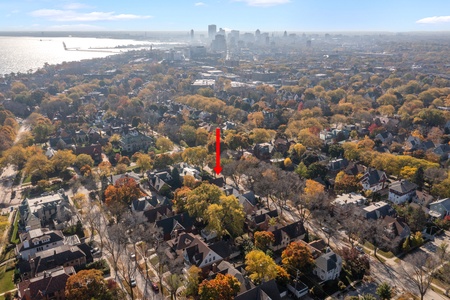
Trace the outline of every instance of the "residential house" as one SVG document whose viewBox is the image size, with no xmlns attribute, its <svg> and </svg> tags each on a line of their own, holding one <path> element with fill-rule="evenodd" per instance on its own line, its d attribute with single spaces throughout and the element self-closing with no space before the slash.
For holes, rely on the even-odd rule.
<svg viewBox="0 0 450 300">
<path fill-rule="evenodd" d="M 367 170 L 361 178 L 360 180 L 361 184 L 362 185 L 364 190 L 369 190 L 373 192 L 375 192 L 383 189 L 386 187 L 388 178 L 385 172 L 371 168 L 368 168 Z"/>
<path fill-rule="evenodd" d="M 340 159 L 335 159 L 330 161 L 327 166 L 329 171 L 335 173 L 337 173 L 347 167 L 349 163 L 347 159 L 343 158 L 338 158 Z"/>
<path fill-rule="evenodd" d="M 351 213 L 352 215 L 352 207 L 357 206 L 362 207 L 362 206 L 367 204 L 367 198 L 361 195 L 362 194 L 352 193 L 348 193 L 346 194 L 338 195 L 331 203 L 333 207 L 334 212 L 339 215 L 345 215 L 350 216 Z"/>
<path fill-rule="evenodd" d="M 145 196 L 137 199 L 132 200 L 131 205 L 130 204 L 132 213 L 137 214 L 142 213 L 152 208 L 153 208 L 149 201 L 150 199 L 150 197 L 149 196 Z"/>
<path fill-rule="evenodd" d="M 294 280 L 293 282 L 289 283 L 288 283 L 287 287 L 290 292 L 297 298 L 295 299 L 299 299 L 304 296 L 308 294 L 309 289 L 308 286 L 299 280 Z"/>
<path fill-rule="evenodd" d="M 155 222 L 155 226 L 162 229 L 161 236 L 165 242 L 166 241 L 175 238 L 179 233 L 184 232 L 190 232 L 194 230 L 194 220 L 187 212 L 179 214 L 170 217 L 164 218 Z"/>
<path fill-rule="evenodd" d="M 441 219 L 447 216 L 450 216 L 450 198 L 446 198 L 430 203 L 430 215 L 436 218 L 441 218 Z"/>
<path fill-rule="evenodd" d="M 128 172 L 124 174 L 111 175 L 108 177 L 109 183 L 109 184 L 114 185 L 115 185 L 118 180 L 121 179 L 126 178 L 130 178 L 134 180 L 137 184 L 139 184 L 142 177 L 141 175 L 134 172 Z"/>
<path fill-rule="evenodd" d="M 261 160 L 270 160 L 275 151 L 275 149 L 273 145 L 269 143 L 259 143 L 254 146 L 253 151 L 254 156 Z"/>
<path fill-rule="evenodd" d="M 289 243 L 296 240 L 301 240 L 305 238 L 306 232 L 302 221 L 298 221 L 291 224 L 287 225 L 283 227 L 273 226 L 267 229 L 274 234 L 275 241 L 269 246 L 272 251 L 277 251 L 286 248 Z"/>
<path fill-rule="evenodd" d="M 171 250 L 170 255 L 174 255 L 174 258 L 182 256 L 183 257 L 186 268 L 194 265 L 202 269 L 203 273 L 205 274 L 209 273 L 212 269 L 214 264 L 218 264 L 224 259 L 220 255 L 211 249 L 199 236 L 189 233 L 181 233 L 176 237 L 172 240 L 168 242 Z"/>
<path fill-rule="evenodd" d="M 278 218 L 278 213 L 277 209 L 272 210 L 270 211 L 264 208 L 262 208 L 250 214 L 247 214 L 245 224 L 246 222 L 247 227 L 252 231 L 264 231 L 268 229 L 270 225 L 269 226 L 269 221 L 274 218 Z"/>
<path fill-rule="evenodd" d="M 244 212 L 249 213 L 247 214 L 254 212 L 256 209 L 257 200 L 255 194 L 251 191 L 246 191 L 242 193 L 237 190 L 237 189 L 230 185 L 226 185 L 222 187 L 222 189 L 227 196 L 233 195 L 238 199 L 239 203 L 243 206 L 244 210 Z"/>
<path fill-rule="evenodd" d="M 358 163 L 349 162 L 348 166 L 344 169 L 345 174 L 352 176 L 357 176 L 357 175 L 365 173 L 366 169 L 367 168 L 363 165 Z"/>
<path fill-rule="evenodd" d="M 387 203 L 383 201 L 379 201 L 381 202 L 376 202 L 368 206 L 362 208 L 361 213 L 363 218 L 370 219 L 376 220 L 387 216 L 391 216 L 395 215 L 395 210 Z"/>
<path fill-rule="evenodd" d="M 388 131 L 384 131 L 384 132 L 379 133 L 375 136 L 375 140 L 378 140 L 382 142 L 382 144 L 387 145 L 388 145 L 392 142 L 393 138 L 393 137 L 392 133 Z"/>
<path fill-rule="evenodd" d="M 165 203 L 154 207 L 152 205 L 150 209 L 149 209 L 143 212 L 143 215 L 149 223 L 154 223 L 157 221 L 170 217 L 172 217 L 174 214 L 171 209 L 171 204 Z"/>
<path fill-rule="evenodd" d="M 40 229 L 34 229 L 20 235 L 20 243 L 16 246 L 15 250 L 16 254 L 19 258 L 26 259 L 30 256 L 38 252 L 46 250 L 55 248 L 64 244 L 64 237 L 61 231 L 57 230 L 51 230 L 44 228 Z"/>
<path fill-rule="evenodd" d="M 62 245 L 45 251 L 38 252 L 26 259 L 19 261 L 18 266 L 22 279 L 23 280 L 35 277 L 35 275 L 61 266 L 63 267 L 67 267 L 71 266 L 77 269 L 84 267 L 87 262 L 86 254 L 77 246 L 66 245 Z"/>
<path fill-rule="evenodd" d="M 333 280 L 338 278 L 342 269 L 342 259 L 339 255 L 335 253 L 329 248 L 327 248 L 326 252 L 320 256 L 315 260 L 315 267 L 313 273 L 321 279 L 321 280 L 326 281 Z"/>
<path fill-rule="evenodd" d="M 274 279 L 262 282 L 261 284 L 245 292 L 238 295 L 233 299 L 237 300 L 263 300 L 261 299 L 270 300 L 281 300 L 280 292 L 276 283 Z"/>
<path fill-rule="evenodd" d="M 57 224 L 62 222 L 67 214 L 70 214 L 70 202 L 63 190 L 52 195 L 48 195 L 30 199 L 29 198 L 25 198 L 19 207 L 21 225 L 28 229 L 35 229 L 51 222 Z"/>
<path fill-rule="evenodd" d="M 76 273 L 73 267 L 61 267 L 48 272 L 44 272 L 33 278 L 20 282 L 17 286 L 18 299 L 23 300 L 65 300 L 65 288 L 68 278 Z"/>
<path fill-rule="evenodd" d="M 402 219 L 389 216 L 387 216 L 381 221 L 385 231 L 385 243 L 384 249 L 392 252 L 395 254 L 400 253 L 402 245 L 404 241 L 411 233 L 411 231 L 408 225 Z"/>
<path fill-rule="evenodd" d="M 131 130 L 126 134 L 122 135 L 122 136 L 120 140 L 120 144 L 123 150 L 127 152 L 132 153 L 140 151 L 140 150 L 147 151 L 151 145 L 153 145 L 154 141 L 153 138 L 145 135 L 136 130 Z"/>
<path fill-rule="evenodd" d="M 289 149 L 292 144 L 291 142 L 284 138 L 278 138 L 274 141 L 274 145 L 275 151 L 280 153 L 284 155 L 285 154 L 289 151 Z"/>
<path fill-rule="evenodd" d="M 95 163 L 98 163 L 102 161 L 102 146 L 99 144 L 93 144 L 93 145 L 81 147 L 76 147 L 75 152 L 76 155 L 85 154 L 89 155 L 93 159 Z"/>
<path fill-rule="evenodd" d="M 433 153 L 437 154 L 438 155 L 442 161 L 448 160 L 450 157 L 450 145 L 448 144 L 442 144 L 433 149 Z"/>
<path fill-rule="evenodd" d="M 213 279 L 220 273 L 224 275 L 228 274 L 233 276 L 239 281 L 240 285 L 240 291 L 237 293 L 239 294 L 243 293 L 255 287 L 255 285 L 249 280 L 248 276 L 245 276 L 245 271 L 244 269 L 244 274 L 232 264 L 229 262 L 224 260 L 218 264 L 213 264 L 213 267 L 212 272 L 214 272 L 213 276 L 209 277 L 209 279 Z"/>
<path fill-rule="evenodd" d="M 388 200 L 396 204 L 400 204 L 404 203 L 408 201 L 412 201 L 416 196 L 416 193 L 417 185 L 407 180 L 401 180 L 392 183 L 389 188 L 389 193 Z"/>
<path fill-rule="evenodd" d="M 423 207 L 429 207 L 430 203 L 431 203 L 434 201 L 434 197 L 427 192 L 426 191 L 422 191 L 416 190 L 416 197 L 412 200 L 416 203 Z"/>
<path fill-rule="evenodd" d="M 157 192 L 159 192 L 164 188 L 172 189 L 169 183 L 173 179 L 171 175 L 168 171 L 161 171 L 159 172 L 148 172 L 147 174 L 149 185 L 151 189 Z"/>
</svg>

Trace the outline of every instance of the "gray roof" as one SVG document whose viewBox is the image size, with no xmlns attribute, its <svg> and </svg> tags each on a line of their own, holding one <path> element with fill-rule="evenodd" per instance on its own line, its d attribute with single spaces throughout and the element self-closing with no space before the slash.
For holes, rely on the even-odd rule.
<svg viewBox="0 0 450 300">
<path fill-rule="evenodd" d="M 407 180 L 400 180 L 402 181 L 397 181 L 392 183 L 389 189 L 392 191 L 396 192 L 400 194 L 406 194 L 413 191 L 417 189 L 417 185 Z"/>
<path fill-rule="evenodd" d="M 317 267 L 327 272 L 333 270 L 337 268 L 337 263 L 338 259 L 336 254 L 334 252 L 330 251 L 330 252 L 324 254 L 317 258 L 315 262 Z"/>
</svg>

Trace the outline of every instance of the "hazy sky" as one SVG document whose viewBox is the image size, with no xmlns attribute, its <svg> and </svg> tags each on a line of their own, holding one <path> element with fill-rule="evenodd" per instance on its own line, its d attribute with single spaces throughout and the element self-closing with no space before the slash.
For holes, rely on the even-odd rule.
<svg viewBox="0 0 450 300">
<path fill-rule="evenodd" d="M 206 32 L 208 24 L 216 24 L 218 28 L 253 31 L 257 29 L 268 31 L 379 31 L 425 31 L 450 30 L 450 0 L 444 0 L 275 0 L 122 0 L 92 0 L 76 2 L 64 0 L 0 0 L 0 31 L 19 30 L 134 30 L 154 31 L 167 30 L 188 31 L 192 29 Z"/>
</svg>

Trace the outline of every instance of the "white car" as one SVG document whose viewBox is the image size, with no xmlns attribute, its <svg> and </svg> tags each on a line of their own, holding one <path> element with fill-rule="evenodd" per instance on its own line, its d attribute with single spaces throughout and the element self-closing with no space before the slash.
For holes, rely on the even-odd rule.
<svg viewBox="0 0 450 300">
<path fill-rule="evenodd" d="M 130 286 L 132 287 L 136 287 L 137 283 L 135 279 L 134 278 L 130 280 Z"/>
</svg>

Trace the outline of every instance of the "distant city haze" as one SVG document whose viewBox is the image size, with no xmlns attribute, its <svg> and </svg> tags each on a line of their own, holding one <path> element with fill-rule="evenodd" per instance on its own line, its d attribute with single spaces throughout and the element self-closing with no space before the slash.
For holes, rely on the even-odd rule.
<svg viewBox="0 0 450 300">
<path fill-rule="evenodd" d="M 196 31 L 206 31 L 208 23 L 229 30 L 253 31 L 257 29 L 264 31 L 388 31 L 393 32 L 416 31 L 437 31 L 450 30 L 450 1 L 444 0 L 389 0 L 367 1 L 345 0 L 195 0 L 191 1 L 181 0 L 162 1 L 156 0 L 144 2 L 137 0 L 120 1 L 100 0 L 81 1 L 29 0 L 1 0 L 0 5 L 0 31 L 106 31 L 110 30 L 119 31 L 137 30 L 142 31 L 188 31 L 192 29 Z"/>
<path fill-rule="evenodd" d="M 163 48 L 166 44 L 162 44 L 157 41 L 140 41 L 129 39 L 103 39 L 89 38 L 67 37 L 28 37 L 22 36 L 18 37 L 0 36 L 0 75 L 20 72 L 25 73 L 29 71 L 35 71 L 39 68 L 43 67 L 45 63 L 52 65 L 64 62 L 77 61 L 95 58 L 100 58 L 115 54 L 132 49 L 149 49 L 151 45 L 154 49 Z M 64 42 L 69 50 L 64 50 L 63 42 Z M 130 45 L 140 46 L 139 48 L 134 48 Z M 129 46 L 129 48 L 125 48 L 121 46 Z"/>
</svg>

